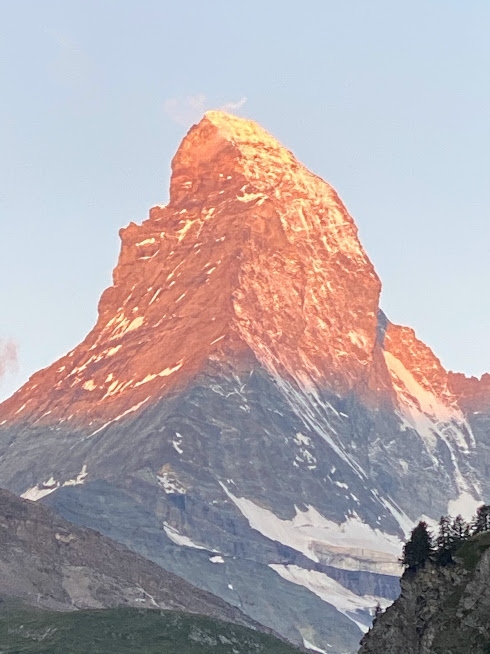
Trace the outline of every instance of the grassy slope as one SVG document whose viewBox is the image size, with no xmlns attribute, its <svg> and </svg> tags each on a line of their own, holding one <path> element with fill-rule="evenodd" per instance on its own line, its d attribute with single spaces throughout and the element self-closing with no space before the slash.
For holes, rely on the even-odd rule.
<svg viewBox="0 0 490 654">
<path fill-rule="evenodd" d="M 299 650 L 269 635 L 253 631 L 243 627 L 200 616 L 168 611 L 123 608 L 80 611 L 65 613 L 43 611 L 14 605 L 4 606 L 0 614 L 0 654 L 201 654 L 298 654 Z"/>
</svg>

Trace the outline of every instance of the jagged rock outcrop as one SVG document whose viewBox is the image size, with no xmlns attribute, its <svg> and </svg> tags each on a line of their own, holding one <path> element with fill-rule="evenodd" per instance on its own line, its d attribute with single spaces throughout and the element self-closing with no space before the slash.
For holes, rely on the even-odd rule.
<svg viewBox="0 0 490 654">
<path fill-rule="evenodd" d="M 390 608 L 378 617 L 372 629 L 363 639 L 360 654 L 486 654 L 490 649 L 490 615 L 488 609 L 490 601 L 490 539 L 484 534 L 473 538 L 464 545 L 454 564 L 443 567 L 430 563 L 415 573 L 407 571 L 401 580 L 401 595 Z"/>
<path fill-rule="evenodd" d="M 446 372 L 434 354 L 407 328 L 391 324 L 379 307 L 380 282 L 359 241 L 355 224 L 332 187 L 302 166 L 293 155 L 254 122 L 211 111 L 186 136 L 173 160 L 169 205 L 151 209 L 149 219 L 121 230 L 122 248 L 111 287 L 101 296 L 97 323 L 80 346 L 38 374 L 0 407 L 0 484 L 24 496 L 50 504 L 69 519 L 98 529 L 197 585 L 216 594 L 297 644 L 306 643 L 332 653 L 354 651 L 378 600 L 385 606 L 396 595 L 399 556 L 405 533 L 422 514 L 437 519 L 449 510 L 473 512 L 476 505 L 490 495 L 490 420 L 485 379 L 474 384 Z"/>
</svg>

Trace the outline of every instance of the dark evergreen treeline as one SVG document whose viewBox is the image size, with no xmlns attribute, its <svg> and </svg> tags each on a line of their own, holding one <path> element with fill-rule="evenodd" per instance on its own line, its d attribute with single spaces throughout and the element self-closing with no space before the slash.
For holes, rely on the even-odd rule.
<svg viewBox="0 0 490 654">
<path fill-rule="evenodd" d="M 404 546 L 401 562 L 408 570 L 416 570 L 424 565 L 428 559 L 440 565 L 449 565 L 453 560 L 453 556 L 462 543 L 477 534 L 490 531 L 490 505 L 483 505 L 478 508 L 476 516 L 468 523 L 459 515 L 453 519 L 448 516 L 441 516 L 439 523 L 438 535 L 434 537 L 429 530 L 426 522 L 422 521 L 412 530 L 410 538 Z"/>
</svg>

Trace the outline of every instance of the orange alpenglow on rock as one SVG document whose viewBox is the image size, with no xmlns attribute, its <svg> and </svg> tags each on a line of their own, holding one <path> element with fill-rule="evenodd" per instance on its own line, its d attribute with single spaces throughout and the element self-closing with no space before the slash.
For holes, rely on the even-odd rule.
<svg viewBox="0 0 490 654">
<path fill-rule="evenodd" d="M 490 406 L 490 393 L 484 383 L 447 373 L 430 349 L 417 340 L 412 330 L 388 323 L 380 330 L 379 315 L 380 280 L 360 243 L 354 222 L 333 188 L 298 162 L 294 155 L 255 122 L 217 111 L 209 111 L 187 134 L 173 159 L 169 205 L 152 207 L 148 220 L 120 229 L 122 247 L 111 285 L 101 296 L 97 323 L 82 343 L 62 359 L 36 374 L 0 408 L 0 422 L 52 422 L 69 420 L 82 424 L 121 419 L 184 387 L 212 360 L 232 361 L 245 369 L 258 363 L 276 378 L 288 379 L 307 392 L 322 388 L 343 395 L 353 390 L 369 407 L 392 402 L 415 429 L 428 410 L 432 420 L 463 417 L 455 399 L 476 397 Z"/>
<path fill-rule="evenodd" d="M 333 188 L 298 162 L 294 156 L 256 123 L 212 110 L 186 135 L 173 160 L 169 205 L 152 207 L 149 219 L 138 225 L 132 223 L 120 232 L 122 247 L 111 285 L 100 298 L 98 322 L 83 342 L 60 361 L 34 375 L 1 409 L 1 419 L 63 419 L 80 417 L 104 420 L 132 412 L 183 385 L 204 367 L 209 357 L 254 356 L 270 373 L 291 376 L 306 388 L 319 384 L 340 391 L 368 386 L 373 367 L 380 282 L 358 239 L 356 226 Z"/>
</svg>

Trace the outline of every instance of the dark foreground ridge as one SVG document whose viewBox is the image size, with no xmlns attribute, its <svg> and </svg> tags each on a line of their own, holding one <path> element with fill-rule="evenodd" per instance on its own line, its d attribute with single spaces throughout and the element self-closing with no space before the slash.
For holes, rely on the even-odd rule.
<svg viewBox="0 0 490 654">
<path fill-rule="evenodd" d="M 385 613 L 379 614 L 372 629 L 363 639 L 360 654 L 488 654 L 490 650 L 490 615 L 488 608 L 490 601 L 490 533 L 486 531 L 470 537 L 457 550 L 452 563 L 442 565 L 434 560 L 429 560 L 417 570 L 407 569 L 401 580 L 401 595 Z"/>
<path fill-rule="evenodd" d="M 88 654 L 205 654 L 293 654 L 301 652 L 291 645 L 282 642 L 274 637 L 239 626 L 205 617 L 170 611 L 123 608 L 100 610 L 87 610 L 69 613 L 60 613 L 4 604 L 0 611 L 0 643 L 2 654 Z"/>
</svg>

